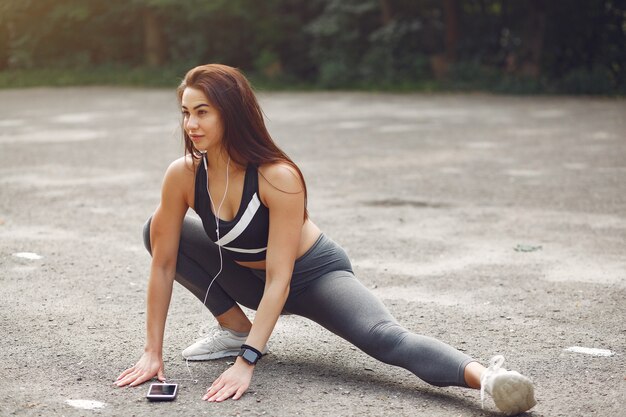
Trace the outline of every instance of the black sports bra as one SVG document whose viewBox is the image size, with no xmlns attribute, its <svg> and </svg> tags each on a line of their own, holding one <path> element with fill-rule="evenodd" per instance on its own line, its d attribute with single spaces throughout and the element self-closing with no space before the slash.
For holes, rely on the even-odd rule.
<svg viewBox="0 0 626 417">
<path fill-rule="evenodd" d="M 239 209 L 234 219 L 230 221 L 219 220 L 219 242 L 217 239 L 215 215 L 212 210 L 210 201 L 207 191 L 207 183 L 208 179 L 204 165 L 200 163 L 196 172 L 195 185 L 194 209 L 201 219 L 206 233 L 211 240 L 230 253 L 232 260 L 246 262 L 265 260 L 269 231 L 269 209 L 260 201 L 258 187 L 258 173 L 256 167 L 252 165 L 247 166 L 245 175 L 243 191 Z"/>
</svg>

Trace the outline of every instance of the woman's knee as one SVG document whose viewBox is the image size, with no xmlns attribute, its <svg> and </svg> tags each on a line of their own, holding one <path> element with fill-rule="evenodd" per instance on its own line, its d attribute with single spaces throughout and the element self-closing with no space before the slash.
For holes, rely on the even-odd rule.
<svg viewBox="0 0 626 417">
<path fill-rule="evenodd" d="M 396 350 L 402 343 L 408 332 L 403 326 L 392 320 L 385 320 L 378 323 L 370 329 L 365 345 L 363 350 L 377 359 L 390 364 L 396 360 Z"/>
<path fill-rule="evenodd" d="M 152 215 L 146 222 L 143 227 L 143 239 L 144 245 L 147 250 L 150 254 L 152 254 L 150 237 L 150 229 L 152 217 Z"/>
</svg>

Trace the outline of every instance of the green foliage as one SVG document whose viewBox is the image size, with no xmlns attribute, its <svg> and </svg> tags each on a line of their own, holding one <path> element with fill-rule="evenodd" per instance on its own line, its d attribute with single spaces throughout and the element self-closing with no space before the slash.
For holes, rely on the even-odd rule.
<svg viewBox="0 0 626 417">
<path fill-rule="evenodd" d="M 17 88 L 32 87 L 44 85 L 58 87 L 79 85 L 83 86 L 92 85 L 165 87 L 175 89 L 186 70 L 172 67 L 155 69 L 147 68 L 132 68 L 117 66 L 103 66 L 101 67 L 92 67 L 88 69 L 45 69 L 11 70 L 0 72 L 0 88 Z"/>
<path fill-rule="evenodd" d="M 324 10 L 305 28 L 312 36 L 312 45 L 311 54 L 319 66 L 318 82 L 322 87 L 331 88 L 346 86 L 371 85 L 389 86 L 417 82 L 431 76 L 429 61 L 425 53 L 429 48 L 429 42 L 436 20 L 426 15 L 417 14 L 416 2 L 393 2 L 396 12 L 390 21 L 384 23 L 379 1 L 373 0 L 364 1 L 354 0 L 326 0 Z"/>
<path fill-rule="evenodd" d="M 616 86 L 612 79 L 612 75 L 610 71 L 600 66 L 595 66 L 590 70 L 583 68 L 577 68 L 567 73 L 562 79 L 558 81 L 557 86 L 558 90 L 574 94 L 592 94 L 611 95 L 617 93 Z"/>
<path fill-rule="evenodd" d="M 476 89 L 520 93 L 623 94 L 626 89 L 626 4 L 613 0 L 573 0 L 566 2 L 543 0 L 456 0 L 459 27 L 455 54 L 446 49 L 447 16 L 441 2 L 434 0 L 264 0 L 0 0 L 0 72 L 3 85 L 34 83 L 36 73 L 41 83 L 62 84 L 107 83 L 162 85 L 170 83 L 164 80 L 192 66 L 209 62 L 220 62 L 239 67 L 262 85 L 330 88 L 399 89 Z M 149 28 L 156 37 L 151 44 L 166 61 L 162 69 L 146 70 Z"/>
</svg>

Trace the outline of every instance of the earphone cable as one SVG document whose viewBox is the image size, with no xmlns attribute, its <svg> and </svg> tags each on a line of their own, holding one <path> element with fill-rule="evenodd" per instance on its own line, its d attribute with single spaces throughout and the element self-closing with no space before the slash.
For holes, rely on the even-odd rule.
<svg viewBox="0 0 626 417">
<path fill-rule="evenodd" d="M 223 196 L 219 205 L 216 212 L 215 206 L 210 193 L 209 186 L 208 170 L 207 159 L 206 152 L 203 159 L 206 175 L 206 188 L 214 215 L 215 215 L 216 227 L 216 235 L 217 239 L 216 242 L 219 242 L 220 238 L 219 221 L 219 215 L 223 204 L 227 195 L 228 188 L 229 184 L 229 167 L 231 158 L 229 157 L 227 162 L 225 190 Z M 217 243 L 220 262 L 220 266 L 218 271 L 214 277 L 211 281 L 207 289 L 203 302 L 203 306 L 206 306 L 206 302 L 210 289 L 214 282 L 221 273 L 223 268 L 223 260 L 221 244 Z"/>
<path fill-rule="evenodd" d="M 217 238 L 216 242 L 219 242 L 220 238 L 219 221 L 219 215 L 223 204 L 226 198 L 229 184 L 229 168 L 231 159 L 229 155 L 227 163 L 225 191 L 216 211 L 216 209 L 210 193 L 209 184 L 207 158 L 206 151 L 203 156 L 203 162 L 206 174 L 206 188 L 214 215 L 215 215 L 216 225 L 216 236 Z M 211 281 L 206 291 L 201 312 L 201 319 L 202 317 L 210 289 L 214 282 L 222 272 L 223 266 L 222 248 L 220 243 L 217 243 L 220 263 L 219 269 L 218 271 Z M 198 380 L 194 378 L 189 365 L 189 359 L 186 359 L 186 368 L 191 379 L 170 379 L 167 381 L 192 381 L 197 384 Z M 203 335 L 202 325 L 198 332 Z"/>
</svg>

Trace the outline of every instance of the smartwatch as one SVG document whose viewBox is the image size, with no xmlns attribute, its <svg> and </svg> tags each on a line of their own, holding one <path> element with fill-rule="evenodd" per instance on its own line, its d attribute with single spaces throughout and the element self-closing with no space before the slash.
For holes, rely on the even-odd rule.
<svg viewBox="0 0 626 417">
<path fill-rule="evenodd" d="M 256 349 L 248 345 L 243 344 L 239 353 L 238 356 L 243 358 L 247 363 L 251 365 L 255 365 L 262 356 L 262 353 Z"/>
</svg>

